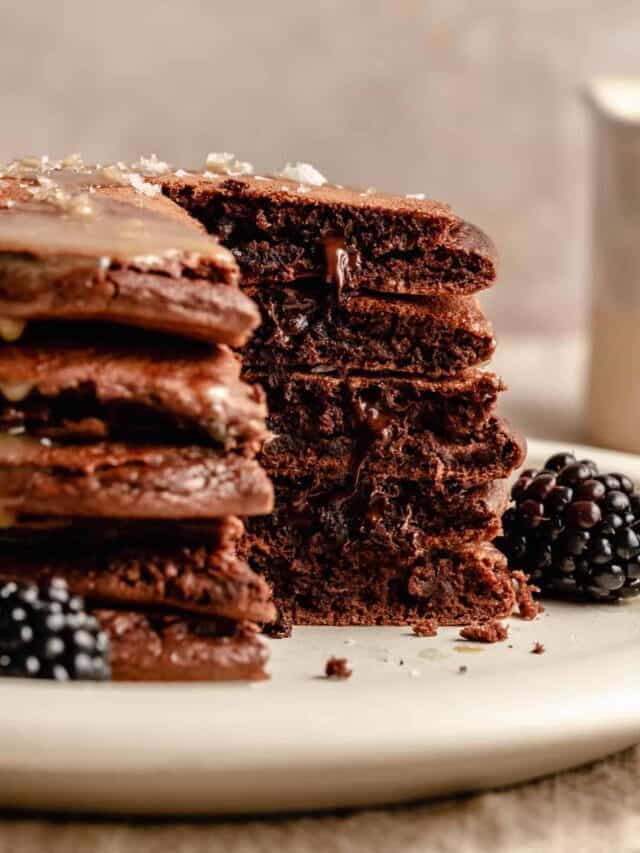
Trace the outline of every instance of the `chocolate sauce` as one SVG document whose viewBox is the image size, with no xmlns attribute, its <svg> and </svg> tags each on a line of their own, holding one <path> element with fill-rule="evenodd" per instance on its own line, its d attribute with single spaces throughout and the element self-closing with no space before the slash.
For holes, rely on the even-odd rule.
<svg viewBox="0 0 640 853">
<path fill-rule="evenodd" d="M 346 249 L 344 237 L 330 234 L 324 237 L 324 248 L 326 263 L 326 269 L 325 282 L 336 286 L 338 301 L 341 301 L 345 284 L 348 283 L 353 273 L 360 265 L 359 252 Z"/>
</svg>

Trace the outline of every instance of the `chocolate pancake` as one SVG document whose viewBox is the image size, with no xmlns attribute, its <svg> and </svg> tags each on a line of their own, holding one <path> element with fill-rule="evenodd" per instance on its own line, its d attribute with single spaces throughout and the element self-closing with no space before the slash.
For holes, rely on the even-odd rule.
<svg viewBox="0 0 640 853">
<path fill-rule="evenodd" d="M 251 622 L 238 623 L 219 620 L 186 619 L 181 616 L 112 610 L 98 610 L 95 614 L 110 640 L 112 678 L 117 681 L 222 681 L 263 680 L 269 677 L 267 667 L 269 656 L 268 645 Z"/>
<path fill-rule="evenodd" d="M 243 529 L 238 518 L 231 518 L 188 527 L 146 522 L 106 523 L 91 519 L 66 525 L 50 519 L 38 519 L 24 525 L 0 531 L 0 577 L 1 581 L 33 582 L 41 586 L 56 577 L 64 578 L 71 592 L 83 596 L 90 604 L 191 612 L 239 620 L 248 619 L 259 622 L 271 622 L 276 616 L 268 584 L 236 556 L 236 542 Z"/>
<path fill-rule="evenodd" d="M 523 438 L 512 430 L 507 423 L 497 418 L 492 418 L 476 432 L 460 438 L 448 439 L 427 431 L 407 434 L 390 426 L 388 433 L 380 435 L 345 436 L 312 442 L 287 433 L 279 433 L 266 443 L 259 459 L 270 476 L 280 473 L 298 475 L 313 470 L 319 486 L 337 477 L 366 475 L 399 477 L 428 483 L 430 488 L 438 492 L 471 487 L 507 477 L 524 461 L 526 444 Z"/>
<path fill-rule="evenodd" d="M 248 367 L 301 367 L 342 371 L 399 371 L 434 377 L 451 376 L 490 359 L 495 349 L 493 331 L 474 297 L 389 298 L 381 296 L 359 296 L 340 302 L 326 298 L 326 288 L 311 279 L 294 287 L 244 288 L 260 308 L 263 320 L 262 325 L 243 350 L 243 362 Z"/>
<path fill-rule="evenodd" d="M 454 378 L 435 380 L 401 376 L 352 374 L 344 376 L 281 370 L 266 372 L 246 369 L 246 379 L 260 383 L 266 389 L 269 408 L 269 426 L 276 437 L 291 436 L 312 446 L 325 442 L 338 442 L 347 438 L 355 443 L 379 441 L 388 445 L 407 436 L 414 436 L 427 431 L 446 436 L 466 436 L 484 426 L 494 411 L 498 395 L 506 387 L 495 374 L 472 369 Z"/>
<path fill-rule="evenodd" d="M 22 324 L 34 320 L 90 320 L 122 323 L 234 346 L 243 344 L 260 320 L 254 304 L 237 288 L 238 272 L 233 256 L 183 211 L 159 193 L 159 188 L 145 181 L 139 174 L 117 167 L 100 168 L 26 161 L 15 162 L 0 172 L 0 329 L 10 339 L 18 337 Z"/>
<path fill-rule="evenodd" d="M 315 185 L 282 178 L 181 173 L 163 175 L 160 179 L 165 193 L 216 234 L 238 259 L 245 283 L 262 285 L 265 281 L 289 282 L 302 277 L 319 277 L 344 294 L 362 293 L 365 289 L 399 293 L 468 294 L 490 286 L 496 278 L 497 256 L 493 242 L 478 228 L 460 220 L 446 205 L 415 196 L 394 196 L 368 191 L 360 191 L 327 184 Z"/>
<path fill-rule="evenodd" d="M 509 499 L 507 481 L 498 481 L 481 487 L 447 494 L 436 493 L 425 482 L 389 477 L 361 477 L 357 484 L 340 479 L 319 488 L 312 473 L 298 478 L 275 476 L 276 506 L 272 515 L 246 520 L 247 534 L 240 542 L 239 551 L 255 569 L 262 571 L 264 566 L 255 562 L 257 553 L 290 565 L 312 564 L 327 565 L 343 559 L 348 560 L 354 572 L 366 573 L 375 561 L 383 559 L 400 565 L 410 563 L 435 547 L 451 547 L 473 542 L 491 540 L 502 531 L 501 519 Z"/>
<path fill-rule="evenodd" d="M 292 563 L 276 549 L 261 548 L 254 553 L 253 564 L 274 587 L 274 597 L 281 617 L 296 624 L 357 625 L 400 625 L 424 618 L 432 619 L 439 625 L 465 624 L 509 616 L 514 606 L 514 592 L 504 556 L 487 543 L 459 548 L 448 546 L 416 554 L 413 560 L 400 561 L 389 554 L 370 551 L 369 560 L 355 566 L 349 551 L 327 557 L 318 552 L 300 554 Z"/>
<path fill-rule="evenodd" d="M 0 347 L 0 430 L 16 434 L 22 432 L 61 441 L 113 440 L 216 444 L 228 449 L 241 447 L 253 453 L 266 435 L 264 394 L 260 390 L 241 381 L 239 360 L 224 345 L 214 349 L 196 345 L 175 346 L 155 336 L 144 337 L 138 333 L 120 334 L 112 340 L 101 340 L 95 329 L 85 330 L 80 341 L 70 342 L 56 327 L 43 336 L 29 335 L 29 342 Z M 91 337 L 101 343 L 90 345 Z"/>
<path fill-rule="evenodd" d="M 5 436 L 0 439 L 0 505 L 4 513 L 17 516 L 136 518 L 174 519 L 213 518 L 229 515 L 249 515 L 271 511 L 272 488 L 266 475 L 255 460 L 213 449 L 190 446 L 180 448 L 159 446 L 114 444 L 51 445 L 49 441 Z"/>
</svg>

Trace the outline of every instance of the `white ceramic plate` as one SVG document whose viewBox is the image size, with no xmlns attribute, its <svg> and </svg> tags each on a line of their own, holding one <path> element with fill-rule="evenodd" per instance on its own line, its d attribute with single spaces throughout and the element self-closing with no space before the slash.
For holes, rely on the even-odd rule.
<svg viewBox="0 0 640 853">
<path fill-rule="evenodd" d="M 458 642 L 456 629 L 441 630 L 435 639 L 417 638 L 404 628 L 298 628 L 290 641 L 273 641 L 273 680 L 266 684 L 193 686 L 115 685 L 87 686 L 7 681 L 0 685 L 0 807 L 167 814 L 305 810 L 390 802 L 512 783 L 584 763 L 640 741 L 640 605 L 639 601 L 617 606 L 549 604 L 546 613 L 533 623 L 510 619 L 510 641 L 489 647 Z M 640 480 L 640 458 L 576 447 L 608 470 L 624 470 Z M 321 677 L 326 659 L 332 654 L 349 657 L 355 673 L 349 681 L 333 682 Z M 531 441 L 528 464 L 538 465 L 558 446 Z M 545 644 L 544 655 L 530 654 L 535 641 Z"/>
</svg>

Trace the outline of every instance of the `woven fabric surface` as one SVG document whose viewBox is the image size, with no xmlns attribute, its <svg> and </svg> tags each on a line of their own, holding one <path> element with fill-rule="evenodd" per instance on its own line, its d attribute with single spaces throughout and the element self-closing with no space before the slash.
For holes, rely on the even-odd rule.
<svg viewBox="0 0 640 853">
<path fill-rule="evenodd" d="M 640 853 L 640 747 L 588 767 L 526 785 L 467 797 L 415 805 L 335 815 L 178 822 L 39 819 L 24 817 L 5 817 L 0 824 L 0 853 L 206 853 L 366 853 L 373 850 L 388 853 Z"/>
</svg>

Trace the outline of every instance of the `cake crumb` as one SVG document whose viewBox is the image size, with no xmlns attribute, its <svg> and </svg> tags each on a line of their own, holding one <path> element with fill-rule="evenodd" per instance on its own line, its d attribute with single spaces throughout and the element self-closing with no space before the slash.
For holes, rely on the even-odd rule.
<svg viewBox="0 0 640 853">
<path fill-rule="evenodd" d="M 465 665 L 461 665 L 458 669 L 458 674 L 463 674 L 467 673 L 468 669 L 469 668 Z"/>
<path fill-rule="evenodd" d="M 429 619 L 423 619 L 412 623 L 412 631 L 415 636 L 422 637 L 433 637 L 437 636 L 437 624 L 435 620 Z"/>
<path fill-rule="evenodd" d="M 485 643 L 494 643 L 504 641 L 508 635 L 508 627 L 497 620 L 483 623 L 475 623 L 463 628 L 460 632 L 460 637 L 466 640 Z"/>
<path fill-rule="evenodd" d="M 351 677 L 352 671 L 346 658 L 342 658 L 330 657 L 326 663 L 325 670 L 325 674 L 327 678 L 343 679 L 347 679 Z"/>
<path fill-rule="evenodd" d="M 540 588 L 529 582 L 529 577 L 524 571 L 512 571 L 512 577 L 517 583 L 517 601 L 520 618 L 530 621 L 536 618 L 544 609 L 542 605 L 534 599 L 534 594 L 540 592 Z"/>
<path fill-rule="evenodd" d="M 543 644 L 539 642 L 536 642 L 533 647 L 531 651 L 532 655 L 533 654 L 539 655 L 545 653 L 545 648 Z"/>
</svg>

